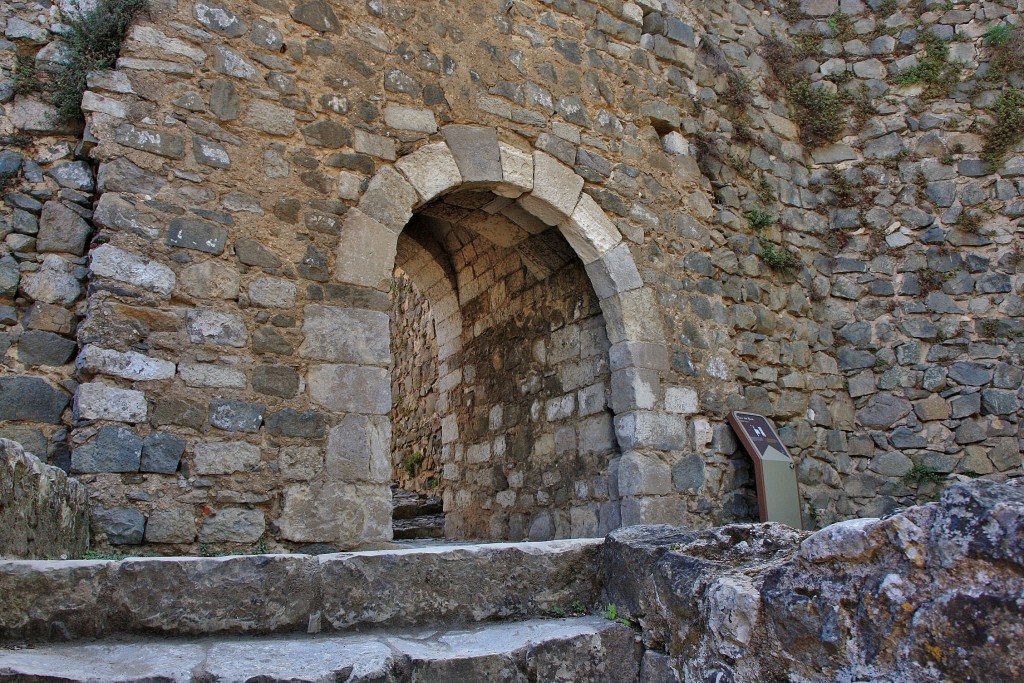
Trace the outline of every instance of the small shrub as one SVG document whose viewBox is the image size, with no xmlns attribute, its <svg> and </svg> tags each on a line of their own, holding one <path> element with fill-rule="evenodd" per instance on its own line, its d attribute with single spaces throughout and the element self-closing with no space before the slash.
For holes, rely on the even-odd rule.
<svg viewBox="0 0 1024 683">
<path fill-rule="evenodd" d="M 943 474 L 932 469 L 920 463 L 916 463 L 911 470 L 903 478 L 904 484 L 915 484 L 919 485 L 926 482 L 940 482 L 945 478 Z"/>
<path fill-rule="evenodd" d="M 758 209 L 748 211 L 744 214 L 747 219 L 749 227 L 756 232 L 763 230 L 775 224 L 776 220 L 775 216 L 765 211 Z"/>
<path fill-rule="evenodd" d="M 832 169 L 829 175 L 830 186 L 833 192 L 836 196 L 836 205 L 840 207 L 847 208 L 853 207 L 857 205 L 859 201 L 859 197 L 850 181 L 839 171 Z"/>
<path fill-rule="evenodd" d="M 984 146 L 981 154 L 981 158 L 996 167 L 1000 165 L 1009 151 L 1024 138 L 1024 91 L 1011 89 L 1001 95 L 993 105 L 991 112 L 993 122 L 985 132 Z"/>
<path fill-rule="evenodd" d="M 36 70 L 34 56 L 20 52 L 16 54 L 16 61 L 13 72 L 14 90 L 16 94 L 25 95 L 35 91 L 39 89 L 40 84 Z"/>
<path fill-rule="evenodd" d="M 767 239 L 759 238 L 759 242 L 761 247 L 761 258 L 764 263 L 772 269 L 784 273 L 789 273 L 795 270 L 799 264 L 799 259 L 795 254 L 786 248 L 775 244 Z"/>
<path fill-rule="evenodd" d="M 617 608 L 615 604 L 609 604 L 606 609 L 603 616 L 609 620 L 616 620 L 619 618 Z"/>
<path fill-rule="evenodd" d="M 421 465 L 425 459 L 425 454 L 418 452 L 416 453 L 411 453 L 404 457 L 401 463 L 401 466 L 404 472 L 410 477 L 415 477 L 418 473 Z"/>
<path fill-rule="evenodd" d="M 982 224 L 982 217 L 980 213 L 975 211 L 963 210 L 957 218 L 956 223 L 957 227 L 962 231 L 970 233 L 978 233 Z"/>
<path fill-rule="evenodd" d="M 78 120 L 83 116 L 80 107 L 82 95 L 86 88 L 86 77 L 89 72 L 113 67 L 130 24 L 145 9 L 147 0 L 99 0 L 92 10 L 62 16 L 61 21 L 69 28 L 62 36 L 68 55 L 66 63 L 62 64 L 52 79 L 52 103 L 57 109 L 58 121 L 64 123 Z"/>
<path fill-rule="evenodd" d="M 917 274 L 918 283 L 922 296 L 932 292 L 940 290 L 945 281 L 945 279 L 941 273 L 930 268 L 925 268 Z"/>
<path fill-rule="evenodd" d="M 852 18 L 841 11 L 840 11 L 827 18 L 826 23 L 835 38 L 844 42 L 849 40 L 855 37 Z"/>
<path fill-rule="evenodd" d="M 1009 44 L 1015 31 L 1015 27 L 1006 23 L 1001 23 L 992 27 L 985 32 L 984 37 L 986 44 L 991 47 L 1002 48 Z"/>
<path fill-rule="evenodd" d="M 743 143 L 748 143 L 754 140 L 754 136 L 753 131 L 745 123 L 741 122 L 735 125 L 734 130 L 733 139 L 738 142 Z"/>
<path fill-rule="evenodd" d="M 728 88 L 724 99 L 730 104 L 738 108 L 742 108 L 752 103 L 754 99 L 749 79 L 738 73 L 733 72 L 727 77 Z"/>
<path fill-rule="evenodd" d="M 988 338 L 994 338 L 999 336 L 1001 326 L 998 320 L 990 319 L 986 319 L 979 322 L 979 329 L 982 335 Z"/>
<path fill-rule="evenodd" d="M 759 174 L 759 180 L 756 189 L 758 197 L 763 204 L 770 204 L 775 201 L 777 198 L 776 192 L 769 182 L 767 176 L 763 172 Z"/>
<path fill-rule="evenodd" d="M 925 46 L 925 55 L 915 67 L 895 77 L 896 84 L 902 86 L 921 84 L 925 87 L 921 95 L 925 99 L 933 99 L 946 96 L 959 81 L 962 68 L 960 64 L 948 61 L 949 47 L 947 43 L 930 31 L 924 33 L 922 39 Z"/>
<path fill-rule="evenodd" d="M 809 80 L 804 79 L 789 87 L 787 93 L 790 100 L 795 106 L 795 121 L 800 128 L 804 142 L 811 145 L 818 145 L 833 142 L 838 139 L 845 128 L 846 123 L 844 115 L 845 103 L 842 96 L 827 89 L 813 86 Z"/>
</svg>

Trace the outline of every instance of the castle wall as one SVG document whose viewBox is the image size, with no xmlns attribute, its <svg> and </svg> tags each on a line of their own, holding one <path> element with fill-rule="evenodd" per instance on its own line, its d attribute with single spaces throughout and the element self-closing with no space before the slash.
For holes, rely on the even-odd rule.
<svg viewBox="0 0 1024 683">
<path fill-rule="evenodd" d="M 585 257 L 587 245 L 571 244 L 583 266 L 552 276 L 551 310 L 586 301 L 565 326 L 599 330 L 590 285 L 599 301 L 609 346 L 606 385 L 615 438 L 607 498 L 587 499 L 599 512 L 617 490 L 620 522 L 663 521 L 696 526 L 750 518 L 752 491 L 746 457 L 739 453 L 723 414 L 743 408 L 772 416 L 799 462 L 806 526 L 889 510 L 933 495 L 950 471 L 964 476 L 1019 474 L 1022 263 L 1020 258 L 1020 146 L 997 168 L 979 160 L 993 116 L 987 110 L 1009 84 L 1022 85 L 1013 69 L 999 78 L 990 70 L 997 54 L 983 36 L 1001 21 L 1017 22 L 1017 4 L 514 2 L 507 9 L 489 3 L 157 3 L 125 43 L 117 70 L 91 79 L 85 152 L 98 169 L 99 201 L 25 165 L 8 195 L 6 435 L 36 440 L 82 476 L 104 517 L 168 548 L 191 549 L 200 544 L 360 543 L 386 538 L 392 363 L 387 346 L 388 280 L 353 277 L 350 254 L 366 254 L 363 262 L 386 262 L 399 248 L 356 239 L 371 233 L 356 225 L 371 204 L 396 235 L 414 211 L 430 215 L 414 192 L 407 207 L 388 199 L 392 165 L 442 141 L 458 149 L 444 127 L 457 123 L 493 129 L 503 149 L 565 164 L 624 241 L 613 250 Z M 501 278 L 476 283 L 453 261 L 461 334 L 437 331 L 439 392 L 470 388 L 465 366 L 483 367 L 507 321 L 480 333 L 475 297 Z M 835 143 L 810 140 L 793 90 L 781 84 L 776 35 L 794 40 L 812 88 L 851 92 Z M 69 147 L 53 161 L 44 151 L 76 138 L 32 128 L 39 96 L 5 94 L 6 132 L 32 133 L 23 155 L 53 169 L 74 157 Z M 936 95 L 928 84 L 909 82 L 929 30 L 966 64 L 960 84 Z M 25 224 L 54 233 L 57 198 L 91 224 L 79 246 L 29 237 Z M 51 39 L 28 11 L 7 16 L 5 59 Z M 464 473 L 470 437 L 494 399 L 460 415 L 459 436 L 441 439 Z M 47 348 L 77 336 L 77 348 L 47 366 L 32 360 L 27 342 L 47 331 Z M 337 386 L 323 387 L 326 365 L 359 387 L 360 406 L 335 401 Z M 508 310 L 536 311 L 527 290 L 506 287 Z M 641 280 L 619 292 L 615 264 L 636 262 Z M 326 484 L 340 466 L 330 453 L 358 453 L 366 462 Z M 552 524 L 553 534 L 581 534 L 583 526 Z M 485 533 L 517 535 L 499 518 Z M 786 270 L 782 247 L 799 260 Z"/>
</svg>

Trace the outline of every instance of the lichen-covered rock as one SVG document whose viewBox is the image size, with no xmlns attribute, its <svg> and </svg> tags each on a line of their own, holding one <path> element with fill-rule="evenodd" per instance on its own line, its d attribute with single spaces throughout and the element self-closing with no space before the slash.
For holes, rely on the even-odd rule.
<svg viewBox="0 0 1024 683">
<path fill-rule="evenodd" d="M 43 463 L 33 455 L 25 452 L 20 443 L 0 438 L 0 556 L 30 559 L 55 559 L 61 557 L 78 557 L 85 553 L 89 540 L 89 521 L 88 498 L 85 487 L 58 468 Z"/>
<path fill-rule="evenodd" d="M 937 503 L 910 508 L 885 519 L 859 519 L 839 523 L 809 535 L 775 524 L 735 525 L 697 532 L 661 527 L 633 527 L 611 533 L 604 550 L 608 598 L 623 614 L 640 622 L 648 648 L 667 652 L 683 681 L 728 680 L 737 683 L 771 680 L 830 681 L 883 680 L 917 682 L 944 680 L 1018 681 L 1024 677 L 1024 662 L 1016 651 L 1024 630 L 1024 479 L 1005 484 L 976 480 L 951 486 Z"/>
</svg>

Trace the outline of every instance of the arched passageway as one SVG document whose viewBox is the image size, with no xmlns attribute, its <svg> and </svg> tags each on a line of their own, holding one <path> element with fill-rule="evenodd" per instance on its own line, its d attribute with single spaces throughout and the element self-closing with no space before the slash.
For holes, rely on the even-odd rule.
<svg viewBox="0 0 1024 683">
<path fill-rule="evenodd" d="M 417 404 L 414 414 L 390 412 L 391 424 L 406 455 L 370 466 L 371 472 L 411 464 L 399 480 L 422 490 L 429 483 L 443 492 L 449 537 L 531 539 L 602 534 L 623 522 L 641 520 L 648 482 L 642 480 L 648 453 L 686 440 L 651 411 L 659 394 L 658 374 L 665 364 L 664 340 L 651 298 L 617 229 L 583 189 L 583 179 L 550 156 L 499 142 L 495 129 L 453 125 L 444 130 L 445 142 L 430 143 L 376 174 L 357 207 L 345 214 L 334 279 L 346 285 L 391 290 L 396 272 L 406 313 L 412 301 L 416 317 L 433 321 L 434 335 L 392 323 L 392 330 L 406 330 L 414 349 L 403 348 L 394 359 L 403 373 L 434 344 L 437 350 L 436 369 L 419 367 L 411 377 L 394 378 L 388 388 L 416 395 L 392 397 L 392 405 L 407 410 L 422 399 L 433 400 L 440 429 L 440 454 L 411 450 L 433 442 L 422 431 L 427 416 Z"/>
</svg>

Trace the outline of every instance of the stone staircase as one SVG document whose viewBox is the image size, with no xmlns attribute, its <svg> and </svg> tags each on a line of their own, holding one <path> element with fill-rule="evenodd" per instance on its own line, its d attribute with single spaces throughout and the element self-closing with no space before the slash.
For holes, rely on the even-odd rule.
<svg viewBox="0 0 1024 683">
<path fill-rule="evenodd" d="M 638 679 L 643 650 L 633 629 L 597 616 L 550 618 L 582 603 L 596 613 L 602 606 L 602 541 L 587 539 L 533 543 L 472 545 L 320 555 L 266 555 L 213 558 L 139 558 L 116 561 L 0 561 L 0 681 L 180 682 L 277 682 L 382 683 L 504 681 L 521 683 L 563 681 L 622 683 Z"/>
</svg>

